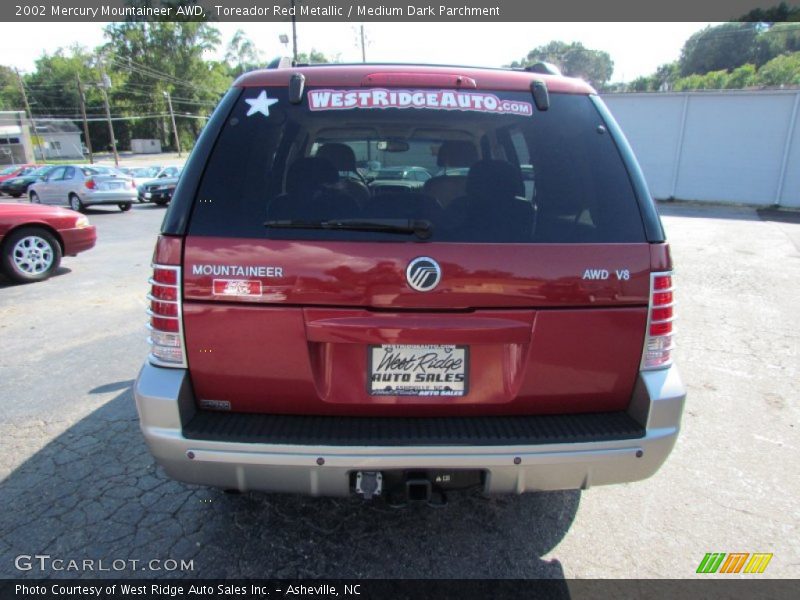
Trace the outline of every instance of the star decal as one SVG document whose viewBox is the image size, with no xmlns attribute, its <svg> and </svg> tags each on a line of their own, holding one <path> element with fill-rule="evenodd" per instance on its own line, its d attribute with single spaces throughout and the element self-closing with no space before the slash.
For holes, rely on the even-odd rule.
<svg viewBox="0 0 800 600">
<path fill-rule="evenodd" d="M 262 90 L 258 97 L 244 100 L 251 106 L 246 115 L 247 117 L 251 116 L 257 113 L 261 113 L 265 116 L 269 117 L 269 107 L 279 101 L 276 99 L 268 99 L 266 90 Z"/>
</svg>

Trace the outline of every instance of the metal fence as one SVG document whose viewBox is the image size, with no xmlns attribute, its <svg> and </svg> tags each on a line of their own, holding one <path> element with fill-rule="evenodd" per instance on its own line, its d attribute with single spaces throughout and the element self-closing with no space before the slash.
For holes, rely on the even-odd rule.
<svg viewBox="0 0 800 600">
<path fill-rule="evenodd" d="M 800 131 L 799 120 L 800 90 L 771 90 L 767 91 L 728 91 L 672 93 L 632 93 L 603 95 L 604 99 L 626 134 L 639 160 L 653 195 L 657 199 L 674 198 L 688 200 L 729 202 L 800 207 Z"/>
</svg>

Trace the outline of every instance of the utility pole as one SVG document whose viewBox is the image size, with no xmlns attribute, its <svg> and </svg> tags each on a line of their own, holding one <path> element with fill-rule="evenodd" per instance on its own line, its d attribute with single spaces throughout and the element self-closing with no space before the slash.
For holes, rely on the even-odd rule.
<svg viewBox="0 0 800 600">
<path fill-rule="evenodd" d="M 34 148 L 34 159 L 36 159 L 35 150 L 38 140 L 38 134 L 36 126 L 29 103 L 23 81 L 18 69 L 14 69 L 17 75 L 18 81 L 24 104 L 31 126 L 35 140 L 33 144 Z M 44 154 L 42 150 L 42 159 L 44 158 Z"/>
<path fill-rule="evenodd" d="M 174 113 L 170 94 L 168 91 L 164 91 L 163 93 L 167 100 L 169 109 L 176 147 L 178 153 L 178 157 L 181 157 L 181 149 L 179 137 L 176 125 Z"/>
<path fill-rule="evenodd" d="M 89 155 L 90 164 L 93 164 L 93 154 L 91 142 L 89 134 L 88 124 L 86 112 L 84 91 L 79 74 L 76 75 L 80 105 L 82 116 L 85 140 Z"/>
<path fill-rule="evenodd" d="M 298 59 L 297 45 L 296 24 L 296 12 L 295 0 L 291 0 L 291 11 L 292 29 L 293 51 L 293 57 L 292 66 L 296 66 Z"/>
<path fill-rule="evenodd" d="M 114 133 L 113 124 L 111 118 L 107 89 L 111 87 L 111 82 L 105 71 L 104 67 L 101 61 L 100 65 L 101 71 L 101 79 L 100 88 L 102 92 L 109 131 L 111 143 L 115 161 L 115 166 L 119 166 L 119 158 L 116 145 L 116 141 Z"/>
<path fill-rule="evenodd" d="M 362 62 L 366 64 L 365 45 L 364 25 L 362 24 L 360 27 L 360 38 L 362 58 Z"/>
</svg>

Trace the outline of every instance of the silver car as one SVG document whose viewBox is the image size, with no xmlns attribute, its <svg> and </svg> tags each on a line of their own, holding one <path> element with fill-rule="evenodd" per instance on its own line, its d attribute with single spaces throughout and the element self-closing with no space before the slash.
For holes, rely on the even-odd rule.
<svg viewBox="0 0 800 600">
<path fill-rule="evenodd" d="M 30 202 L 48 204 L 66 204 L 75 211 L 82 211 L 86 206 L 106 204 L 115 204 L 123 211 L 129 211 L 137 195 L 134 179 L 111 167 L 78 165 L 63 165 L 53 169 L 43 178 L 30 186 L 28 193 Z"/>
</svg>

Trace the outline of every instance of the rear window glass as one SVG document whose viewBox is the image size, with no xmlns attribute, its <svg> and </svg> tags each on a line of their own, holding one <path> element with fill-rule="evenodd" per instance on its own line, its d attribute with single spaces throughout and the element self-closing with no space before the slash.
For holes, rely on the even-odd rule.
<svg viewBox="0 0 800 600">
<path fill-rule="evenodd" d="M 417 239 L 408 231 L 384 226 L 423 222 L 429 241 L 505 243 L 565 243 L 642 242 L 646 239 L 633 188 L 621 158 L 594 105 L 587 96 L 552 93 L 549 111 L 529 110 L 532 95 L 522 92 L 495 92 L 489 108 L 512 107 L 508 110 L 447 109 L 438 105 L 380 108 L 363 104 L 347 108 L 347 92 L 312 102 L 307 93 L 301 104 L 290 104 L 286 88 L 245 88 L 228 117 L 208 161 L 195 199 L 189 233 L 195 235 L 310 240 L 397 241 Z M 434 92 L 429 101 L 440 101 L 442 92 Z"/>
</svg>

